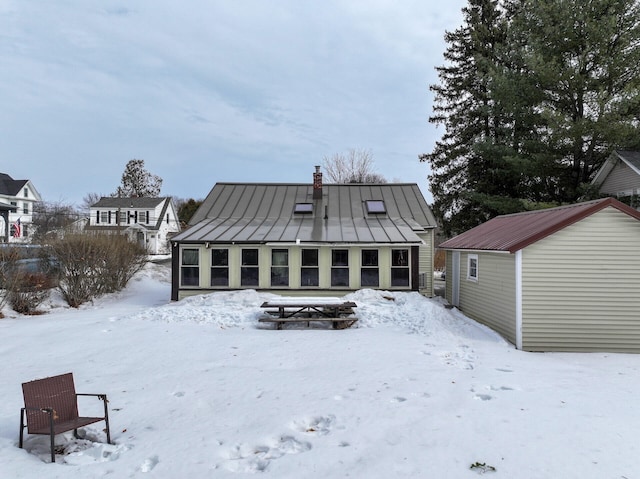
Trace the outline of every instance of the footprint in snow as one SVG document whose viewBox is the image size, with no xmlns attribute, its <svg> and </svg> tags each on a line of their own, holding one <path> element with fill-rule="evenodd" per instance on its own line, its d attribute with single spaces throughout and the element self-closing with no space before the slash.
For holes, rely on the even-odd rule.
<svg viewBox="0 0 640 479">
<path fill-rule="evenodd" d="M 157 464 L 158 464 L 159 460 L 158 456 L 154 455 L 146 459 L 143 463 L 140 468 L 141 472 L 149 472 L 154 469 Z"/>
<path fill-rule="evenodd" d="M 291 425 L 292 429 L 308 434 L 319 435 L 325 435 L 329 433 L 333 427 L 333 423 L 335 422 L 335 416 L 331 415 L 326 416 L 319 416 L 309 417 L 294 421 Z"/>
</svg>

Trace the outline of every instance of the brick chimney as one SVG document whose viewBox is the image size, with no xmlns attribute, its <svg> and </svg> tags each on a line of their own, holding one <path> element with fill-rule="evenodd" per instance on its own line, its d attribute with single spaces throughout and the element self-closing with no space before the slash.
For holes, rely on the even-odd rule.
<svg viewBox="0 0 640 479">
<path fill-rule="evenodd" d="M 315 171 L 313 175 L 313 199 L 322 199 L 323 189 L 322 178 L 322 174 L 320 171 L 320 166 L 315 166 Z"/>
</svg>

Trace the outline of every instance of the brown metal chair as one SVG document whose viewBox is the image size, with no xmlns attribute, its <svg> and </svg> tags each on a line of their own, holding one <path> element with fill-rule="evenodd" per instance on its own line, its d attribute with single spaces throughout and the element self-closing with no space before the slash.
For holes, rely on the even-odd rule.
<svg viewBox="0 0 640 479">
<path fill-rule="evenodd" d="M 76 393 L 72 373 L 65 374 L 27 382 L 22 384 L 25 408 L 21 408 L 19 448 L 23 448 L 23 433 L 25 426 L 25 416 L 28 434 L 41 435 L 50 435 L 51 462 L 55 462 L 54 440 L 55 435 L 73 430 L 76 438 L 78 428 L 104 420 L 106 424 L 106 432 L 107 442 L 111 445 L 107 402 L 107 394 L 88 394 Z M 77 396 L 95 396 L 104 402 L 104 417 L 80 417 L 78 413 Z"/>
</svg>

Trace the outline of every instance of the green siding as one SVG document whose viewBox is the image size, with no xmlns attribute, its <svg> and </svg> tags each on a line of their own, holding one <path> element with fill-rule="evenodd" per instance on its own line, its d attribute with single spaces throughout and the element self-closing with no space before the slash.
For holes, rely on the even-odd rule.
<svg viewBox="0 0 640 479">
<path fill-rule="evenodd" d="M 534 351 L 599 351 L 640 352 L 640 222 L 613 208 L 607 208 L 523 249 L 522 255 L 523 277 L 523 349 Z"/>
<path fill-rule="evenodd" d="M 460 310 L 466 315 L 490 327 L 502 335 L 508 340 L 515 343 L 516 339 L 515 272 L 515 255 L 500 253 L 476 252 L 478 253 L 460 252 Z M 470 254 L 476 254 L 478 258 L 478 280 L 474 281 L 467 279 L 468 258 Z M 450 251 L 447 255 L 447 278 L 449 277 Z M 447 285 L 447 295 L 451 294 Z"/>
</svg>

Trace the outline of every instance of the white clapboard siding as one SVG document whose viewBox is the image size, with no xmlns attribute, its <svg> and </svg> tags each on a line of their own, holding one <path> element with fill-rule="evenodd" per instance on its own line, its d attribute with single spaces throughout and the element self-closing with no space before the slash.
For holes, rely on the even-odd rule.
<svg viewBox="0 0 640 479">
<path fill-rule="evenodd" d="M 600 187 L 600 192 L 604 194 L 613 195 L 621 194 L 628 195 L 636 193 L 639 188 L 640 190 L 640 176 L 634 171 L 627 164 L 620 160 L 618 160 L 613 168 Z"/>
</svg>

